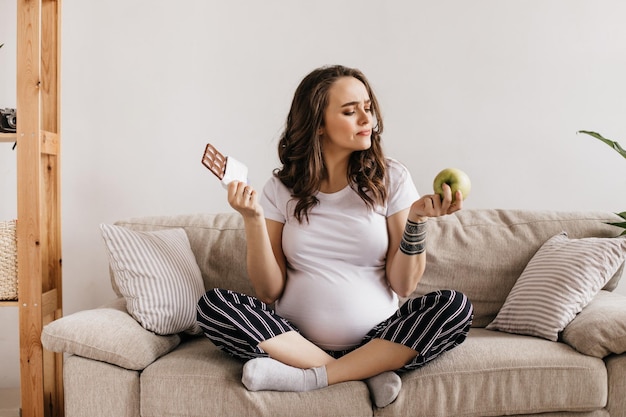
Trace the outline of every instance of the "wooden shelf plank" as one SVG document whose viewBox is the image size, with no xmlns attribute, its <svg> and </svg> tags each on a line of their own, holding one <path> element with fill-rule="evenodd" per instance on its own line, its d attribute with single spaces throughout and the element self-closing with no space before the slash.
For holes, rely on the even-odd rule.
<svg viewBox="0 0 626 417">
<path fill-rule="evenodd" d="M 12 143 L 16 141 L 17 139 L 17 134 L 15 133 L 8 133 L 0 132 L 0 143 L 4 142 L 8 143 Z"/>
<path fill-rule="evenodd" d="M 17 300 L 13 301 L 7 301 L 4 300 L 0 301 L 0 308 L 3 307 L 14 307 L 18 306 L 18 302 Z"/>
<path fill-rule="evenodd" d="M 58 308 L 58 300 L 59 298 L 57 289 L 53 289 L 42 294 L 42 316 L 45 317 L 55 313 Z"/>
<path fill-rule="evenodd" d="M 58 155 L 59 151 L 59 135 L 55 133 L 46 131 L 41 131 L 40 133 L 42 153 L 53 155 Z"/>
</svg>

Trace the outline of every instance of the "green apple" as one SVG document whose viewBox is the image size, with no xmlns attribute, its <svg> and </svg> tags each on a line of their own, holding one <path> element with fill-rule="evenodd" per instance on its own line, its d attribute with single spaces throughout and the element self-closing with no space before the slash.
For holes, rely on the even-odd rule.
<svg viewBox="0 0 626 417">
<path fill-rule="evenodd" d="M 443 189 L 442 187 L 444 183 L 449 185 L 451 189 L 453 202 L 455 199 L 456 191 L 459 190 L 462 192 L 463 199 L 467 198 L 471 190 L 471 181 L 466 173 L 456 168 L 446 168 L 439 173 L 435 178 L 433 184 L 434 192 L 443 197 Z"/>
</svg>

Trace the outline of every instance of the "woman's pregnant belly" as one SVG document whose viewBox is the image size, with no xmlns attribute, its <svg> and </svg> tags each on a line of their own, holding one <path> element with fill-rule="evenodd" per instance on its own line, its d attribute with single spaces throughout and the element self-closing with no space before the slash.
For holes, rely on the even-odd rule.
<svg viewBox="0 0 626 417">
<path fill-rule="evenodd" d="M 388 286 L 385 279 L 372 271 L 353 271 L 352 275 L 327 277 L 315 276 L 305 273 L 290 274 L 283 295 L 276 304 L 276 312 L 297 326 L 305 337 L 320 347 L 327 350 L 342 350 L 349 349 L 359 344 L 367 333 L 374 327 L 392 315 L 398 309 L 398 298 Z"/>
</svg>

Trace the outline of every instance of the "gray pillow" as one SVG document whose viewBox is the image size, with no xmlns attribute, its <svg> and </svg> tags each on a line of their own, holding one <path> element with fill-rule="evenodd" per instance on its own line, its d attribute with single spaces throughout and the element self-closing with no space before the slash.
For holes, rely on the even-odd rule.
<svg viewBox="0 0 626 417">
<path fill-rule="evenodd" d="M 60 318 L 43 327 L 41 339 L 43 346 L 47 349 L 54 352 L 64 352 L 116 365 L 126 369 L 137 370 L 142 370 L 158 358 L 174 349 L 182 341 L 178 335 L 160 336 L 146 330 L 122 309 L 112 308 L 101 308 L 79 312 Z"/>
<path fill-rule="evenodd" d="M 600 291 L 593 299 L 572 321 L 564 330 L 562 334 L 563 341 L 582 353 L 594 357 L 603 358 L 612 353 L 619 354 L 626 352 L 626 296 L 605 291 Z"/>
<path fill-rule="evenodd" d="M 536 336 L 557 342 L 559 334 L 589 302 L 613 276 L 625 259 L 626 239 L 620 238 L 591 238 L 569 239 L 566 233 L 562 232 L 546 241 L 529 262 L 507 297 L 504 304 L 495 318 L 486 328 L 492 330 Z"/>
</svg>

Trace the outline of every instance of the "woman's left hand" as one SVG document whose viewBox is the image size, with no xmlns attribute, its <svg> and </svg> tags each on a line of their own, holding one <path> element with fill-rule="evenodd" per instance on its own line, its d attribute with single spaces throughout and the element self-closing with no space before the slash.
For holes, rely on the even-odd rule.
<svg viewBox="0 0 626 417">
<path fill-rule="evenodd" d="M 463 203 L 463 196 L 461 191 L 457 191 L 453 201 L 451 189 L 448 184 L 443 184 L 443 196 L 436 194 L 425 195 L 413 203 L 410 209 L 408 218 L 415 222 L 424 221 L 429 217 L 437 217 L 450 214 L 462 209 Z"/>
</svg>

